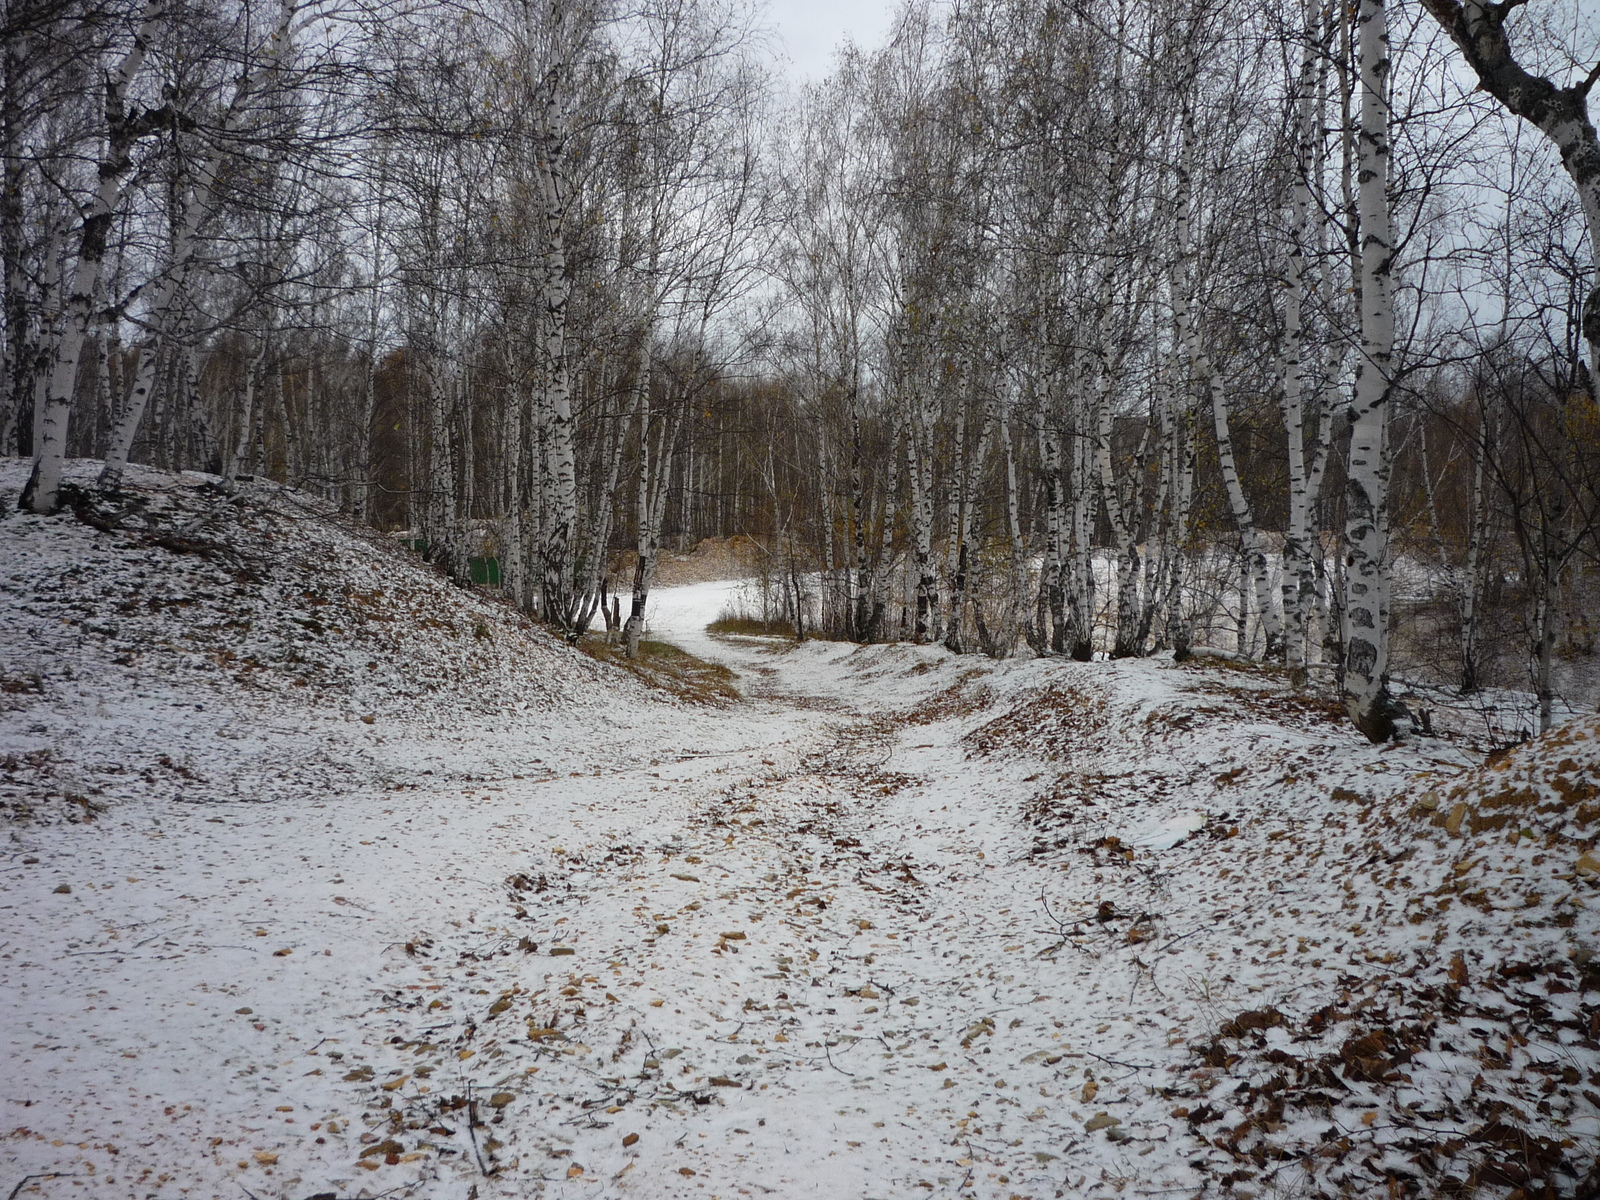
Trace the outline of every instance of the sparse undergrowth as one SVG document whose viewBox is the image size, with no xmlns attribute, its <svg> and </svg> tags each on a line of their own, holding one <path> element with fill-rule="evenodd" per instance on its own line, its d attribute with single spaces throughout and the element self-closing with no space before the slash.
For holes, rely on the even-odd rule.
<svg viewBox="0 0 1600 1200">
<path fill-rule="evenodd" d="M 721 705 L 739 699 L 734 673 L 721 665 L 707 662 L 668 642 L 648 640 L 640 641 L 638 658 L 629 658 L 621 645 L 607 643 L 601 635 L 589 635 L 578 642 L 578 649 L 596 661 L 617 666 L 629 672 L 650 687 L 662 690 L 683 701 L 703 705 Z"/>
<path fill-rule="evenodd" d="M 778 637 L 795 638 L 794 624 L 784 620 L 766 621 L 748 616 L 722 615 L 706 627 L 709 634 L 725 636 Z"/>
</svg>

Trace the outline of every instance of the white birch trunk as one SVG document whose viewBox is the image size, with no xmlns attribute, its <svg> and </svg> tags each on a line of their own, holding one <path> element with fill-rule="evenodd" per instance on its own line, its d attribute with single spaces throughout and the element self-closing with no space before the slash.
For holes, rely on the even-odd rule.
<svg viewBox="0 0 1600 1200">
<path fill-rule="evenodd" d="M 501 525 L 501 578 L 517 607 L 525 612 L 529 604 L 529 590 L 525 567 L 526 503 L 523 486 L 524 422 L 524 400 L 516 387 L 507 387 L 503 428 L 505 452 L 502 460 L 501 503 L 503 515 Z M 515 380 L 516 376 L 509 340 L 502 344 L 502 354 L 508 380 Z"/>
<path fill-rule="evenodd" d="M 1385 536 L 1389 468 L 1386 444 L 1394 328 L 1390 281 L 1393 257 L 1387 190 L 1389 146 L 1386 90 L 1390 68 L 1385 0 L 1361 0 L 1358 18 L 1360 98 L 1358 201 L 1360 228 L 1361 343 L 1350 423 L 1351 427 L 1347 474 L 1344 623 L 1345 627 L 1344 698 L 1351 719 L 1372 742 L 1385 742 L 1409 732 L 1409 718 L 1387 691 L 1390 567 Z"/>
<path fill-rule="evenodd" d="M 892 559 L 898 492 L 899 451 L 897 444 L 898 431 L 893 425 L 891 412 L 891 422 L 887 438 L 888 449 L 884 465 L 887 480 L 881 490 L 879 513 L 877 563 L 873 574 L 871 594 L 871 611 L 865 636 L 868 642 L 885 640 L 888 591 Z"/>
<path fill-rule="evenodd" d="M 992 427 L 992 414 L 986 410 L 976 449 L 966 446 L 966 406 L 959 405 L 955 433 L 958 456 L 949 493 L 950 585 L 950 612 L 944 640 L 945 647 L 958 655 L 969 651 L 965 638 L 965 614 L 970 548 L 970 524 L 973 507 L 972 495 L 977 485 L 977 473 L 985 454 Z M 968 377 L 975 382 L 975 372 Z"/>
<path fill-rule="evenodd" d="M 105 82 L 109 144 L 106 158 L 100 163 L 98 185 L 83 217 L 80 246 L 68 294 L 65 319 L 45 387 L 42 404 L 36 406 L 36 435 L 33 467 L 18 506 L 37 513 L 52 513 L 58 506 L 72 400 L 80 359 L 93 315 L 93 298 L 100 284 L 114 214 L 123 196 L 123 181 L 132 164 L 132 149 L 144 130 L 133 125 L 126 110 L 126 94 L 148 55 L 149 45 L 165 23 L 165 0 L 148 0 L 131 48 Z"/>
<path fill-rule="evenodd" d="M 1148 508 L 1144 507 L 1142 496 L 1135 497 L 1137 523 L 1133 535 L 1133 548 L 1140 558 L 1135 596 L 1137 606 L 1136 617 L 1130 640 L 1142 656 L 1149 645 L 1161 594 L 1160 587 L 1161 556 L 1150 551 L 1147 543 L 1157 528 L 1162 514 L 1169 502 L 1172 481 L 1167 471 L 1161 468 L 1162 447 L 1157 444 L 1158 464 L 1154 489 Z M 1152 438 L 1160 438 L 1164 399 L 1158 392 L 1152 401 L 1153 411 L 1148 413 L 1135 460 L 1134 478 L 1141 489 L 1146 475 Z"/>
<path fill-rule="evenodd" d="M 866 624 L 865 598 L 870 587 L 866 560 L 862 454 L 862 434 L 859 404 L 859 385 L 852 376 L 848 406 L 850 423 L 851 453 L 849 480 L 850 494 L 849 501 L 850 527 L 848 541 L 849 560 L 846 565 L 846 607 L 848 636 L 856 640 L 864 640 L 863 632 Z"/>
<path fill-rule="evenodd" d="M 1321 137 L 1316 104 L 1316 66 L 1314 41 L 1318 10 L 1316 0 L 1305 4 L 1302 55 L 1293 95 L 1296 167 L 1292 195 L 1287 291 L 1284 322 L 1285 337 L 1282 414 L 1287 440 L 1289 503 L 1283 550 L 1281 587 L 1285 630 L 1285 656 L 1292 683 L 1299 688 L 1307 681 L 1306 650 L 1309 568 L 1309 516 L 1313 499 L 1307 488 L 1305 453 L 1305 402 L 1308 394 L 1303 316 L 1307 290 L 1306 253 L 1311 212 L 1314 139 Z"/>
<path fill-rule="evenodd" d="M 1191 223 L 1193 157 L 1195 139 L 1193 99 L 1194 78 L 1192 69 L 1181 100 L 1180 149 L 1174 184 L 1175 234 L 1176 248 L 1169 283 L 1173 315 L 1173 356 L 1178 377 L 1173 386 L 1173 427 L 1174 513 L 1170 534 L 1172 545 L 1167 586 L 1167 635 L 1177 663 L 1189 658 L 1193 639 L 1190 620 L 1184 608 L 1182 590 L 1187 571 L 1189 524 L 1197 459 L 1196 416 L 1193 390 L 1199 371 L 1198 337 L 1191 316 L 1191 297 L 1195 286 Z"/>
<path fill-rule="evenodd" d="M 1070 555 L 1066 561 L 1066 607 L 1068 651 L 1076 661 L 1091 661 L 1094 653 L 1096 583 L 1093 559 L 1093 535 L 1097 510 L 1098 489 L 1095 484 L 1096 438 L 1082 429 L 1084 415 L 1080 397 L 1077 427 L 1071 435 L 1072 459 L 1072 485 L 1070 531 Z"/>
<path fill-rule="evenodd" d="M 201 364 L 198 350 L 192 340 L 186 346 L 183 358 L 184 370 L 183 391 L 188 419 L 188 435 L 195 458 L 208 471 L 220 471 L 220 450 L 210 418 L 204 406 L 200 390 Z"/>
<path fill-rule="evenodd" d="M 362 397 L 355 442 L 356 469 L 358 476 L 352 512 L 358 521 L 370 522 L 374 511 L 373 492 L 376 485 L 372 477 L 372 425 L 376 409 L 377 379 L 381 365 L 379 338 L 381 302 L 379 279 L 381 275 L 386 226 L 386 202 L 388 186 L 388 152 L 386 147 L 380 154 L 377 203 L 371 242 L 372 274 L 369 284 L 367 334 L 367 366 L 363 380 Z M 513 454 L 520 448 L 519 441 L 508 441 L 508 448 Z"/>
<path fill-rule="evenodd" d="M 629 401 L 623 412 L 609 422 L 609 439 L 604 447 L 600 470 L 601 482 L 597 488 L 589 542 L 584 558 L 583 607 L 577 622 L 580 634 L 586 629 L 598 608 L 609 624 L 611 613 L 604 611 L 606 561 L 614 516 L 614 498 L 619 481 L 628 436 L 636 416 L 646 404 L 650 373 L 647 365 L 641 364 L 629 393 Z"/>
<path fill-rule="evenodd" d="M 818 492 L 818 517 L 820 538 L 819 621 L 826 625 L 832 575 L 836 562 L 836 550 L 830 445 L 826 421 L 819 419 L 816 445 Z M 738 526 L 738 515 L 736 507 L 733 516 L 734 527 Z M 772 478 L 776 479 L 775 470 L 769 469 Z M 735 443 L 736 471 L 738 451 Z"/>
<path fill-rule="evenodd" d="M 240 78 L 226 114 L 216 148 L 204 163 L 172 236 L 171 258 L 149 309 L 146 353 L 141 354 L 139 369 L 127 401 L 117 419 L 110 438 L 98 484 L 103 491 L 115 492 L 120 486 L 129 455 L 155 385 L 157 365 L 166 346 L 169 323 L 181 314 L 183 289 L 193 265 L 202 228 L 218 206 L 217 188 L 225 153 L 249 108 L 251 97 L 276 72 L 289 45 L 289 28 L 294 8 L 287 3 L 282 6 L 280 18 L 263 51 L 266 65 Z M 285 465 L 292 477 L 297 464 L 290 462 Z"/>
<path fill-rule="evenodd" d="M 437 351 L 428 365 L 428 422 L 429 430 L 427 520 L 424 533 L 428 543 L 427 553 L 430 560 L 441 564 L 447 572 L 455 575 L 463 565 L 457 552 L 457 479 L 452 395 L 455 378 L 453 372 L 449 374 Z M 292 443 L 286 439 L 286 456 Z"/>
<path fill-rule="evenodd" d="M 265 361 L 268 347 L 268 338 L 264 333 L 256 353 L 246 367 L 244 396 L 233 448 L 225 464 L 223 474 L 223 490 L 231 492 L 240 473 L 249 463 L 248 459 L 254 440 L 259 437 L 256 394 L 258 377 Z"/>
<path fill-rule="evenodd" d="M 1117 615 L 1111 655 L 1115 658 L 1138 656 L 1143 653 L 1143 638 L 1138 634 L 1141 554 L 1136 529 L 1124 504 L 1114 472 L 1111 448 L 1113 428 L 1111 386 L 1102 356 L 1096 354 L 1094 375 L 1096 429 L 1094 449 L 1098 486 L 1117 548 Z"/>
<path fill-rule="evenodd" d="M 1041 573 L 1035 650 L 1040 653 L 1066 654 L 1068 650 L 1064 573 L 1066 568 L 1067 520 L 1063 495 L 1061 437 L 1056 430 L 1047 427 L 1042 416 L 1037 431 L 1042 473 L 1045 489 L 1046 543 Z"/>
<path fill-rule="evenodd" d="M 61 303 L 61 231 L 58 225 L 52 232 L 43 266 L 43 278 L 41 282 L 41 309 L 33 377 L 28 437 L 36 452 L 39 443 L 41 420 L 45 409 L 56 356 L 60 351 Z"/>
<path fill-rule="evenodd" d="M 1547 569 L 1541 572 L 1541 586 L 1536 604 L 1535 623 L 1536 644 L 1534 679 L 1538 713 L 1538 731 L 1541 736 L 1550 731 L 1553 721 L 1553 688 L 1552 665 L 1555 635 L 1556 611 L 1556 592 L 1560 571 L 1556 564 L 1548 564 Z"/>
<path fill-rule="evenodd" d="M 636 377 L 633 409 L 639 417 L 636 505 L 635 571 L 629 614 L 623 628 L 623 638 L 627 657 L 636 657 L 644 628 L 647 603 L 654 576 L 659 539 L 656 508 L 656 494 L 665 492 L 660 477 L 666 474 L 668 466 L 657 453 L 652 459 L 651 446 L 651 410 L 649 392 L 651 384 L 654 348 L 651 328 L 648 322 L 641 346 L 641 360 Z"/>
<path fill-rule="evenodd" d="M 1209 372 L 1209 385 L 1220 466 L 1235 526 L 1239 531 L 1245 554 L 1250 585 L 1265 638 L 1265 658 L 1281 658 L 1283 650 L 1282 622 L 1272 593 L 1270 567 L 1264 539 L 1254 523 L 1252 510 L 1238 474 L 1231 436 L 1225 389 L 1219 373 L 1213 368 Z M 1241 611 L 1245 607 L 1241 596 Z"/>
<path fill-rule="evenodd" d="M 907 432 L 907 469 L 911 492 L 911 534 L 916 578 L 914 642 L 925 643 L 938 640 L 940 599 L 932 547 L 934 508 L 932 472 L 932 404 L 925 395 L 920 362 L 913 362 L 909 368 L 911 420 Z"/>
<path fill-rule="evenodd" d="M 546 419 L 546 510 L 543 549 L 545 618 L 573 637 L 573 544 L 577 521 L 577 486 L 570 370 L 566 342 L 567 315 L 571 284 L 568 276 L 565 219 L 570 186 L 564 174 L 565 119 L 552 99 L 548 105 L 542 132 L 544 145 L 537 172 L 543 209 L 544 263 L 544 349 L 545 371 L 543 408 Z"/>
<path fill-rule="evenodd" d="M 1003 444 L 1005 457 L 1005 491 L 1006 523 L 1010 552 L 1011 582 L 1007 623 L 1004 645 L 1008 657 L 1016 652 L 1016 644 L 1024 622 L 1028 579 L 1026 548 L 1020 520 L 1020 509 L 1015 447 L 1009 420 L 1009 407 L 1002 405 L 999 435 Z"/>
<path fill-rule="evenodd" d="M 639 413 L 639 428 L 636 491 L 636 563 L 629 615 L 623 627 L 623 639 L 627 658 L 637 657 L 644 626 L 648 591 L 647 576 L 653 574 L 653 563 L 649 561 L 651 553 L 649 526 L 651 514 L 651 467 L 650 411 L 648 405 Z"/>
<path fill-rule="evenodd" d="M 667 502 L 671 493 L 670 487 L 681 409 L 666 416 L 666 425 L 657 441 L 655 457 L 657 465 L 650 492 L 646 519 L 641 526 L 639 540 L 641 551 L 637 563 L 630 624 L 635 613 L 638 618 L 631 633 L 625 628 L 630 657 L 637 655 L 637 639 L 643 632 L 644 613 L 653 584 L 661 547 L 661 533 Z"/>
</svg>

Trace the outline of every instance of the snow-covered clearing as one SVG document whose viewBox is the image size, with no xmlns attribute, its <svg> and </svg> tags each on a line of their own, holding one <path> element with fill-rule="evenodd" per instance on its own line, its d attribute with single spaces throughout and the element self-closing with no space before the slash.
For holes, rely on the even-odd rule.
<svg viewBox="0 0 1600 1200">
<path fill-rule="evenodd" d="M 653 634 L 738 671 L 744 699 L 718 707 L 681 703 L 572 652 L 295 495 L 262 486 L 231 506 L 187 478 L 136 472 L 143 508 L 100 523 L 10 515 L 0 521 L 0 796 L 8 810 L 0 902 L 2 1187 L 9 1196 L 783 1197 L 1445 1194 L 1450 1177 L 1482 1194 L 1589 1194 L 1600 1133 L 1600 963 L 1594 960 L 1600 724 L 1588 717 L 1486 766 L 1463 738 L 1378 750 L 1271 674 L 1147 661 L 1087 664 L 957 658 L 939 649 L 711 638 L 703 632 L 733 585 L 713 582 L 658 593 Z M 8 463 L 0 488 L 8 509 L 21 473 Z"/>
</svg>

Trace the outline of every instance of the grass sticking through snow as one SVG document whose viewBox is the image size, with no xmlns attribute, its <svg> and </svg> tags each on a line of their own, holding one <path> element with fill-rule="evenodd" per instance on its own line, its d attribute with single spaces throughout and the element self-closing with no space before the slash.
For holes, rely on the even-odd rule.
<svg viewBox="0 0 1600 1200">
<path fill-rule="evenodd" d="M 785 620 L 768 621 L 746 616 L 723 615 L 706 626 L 708 633 L 715 635 L 754 636 L 780 636 L 792 639 L 796 635 L 793 624 Z"/>
<path fill-rule="evenodd" d="M 638 658 L 628 658 L 622 644 L 608 645 L 602 636 L 588 636 L 579 642 L 578 649 L 595 660 L 613 664 L 632 673 L 649 686 L 664 690 L 681 699 L 696 704 L 721 705 L 739 698 L 734 673 L 725 667 L 705 661 L 667 642 L 648 640 L 640 641 Z"/>
</svg>

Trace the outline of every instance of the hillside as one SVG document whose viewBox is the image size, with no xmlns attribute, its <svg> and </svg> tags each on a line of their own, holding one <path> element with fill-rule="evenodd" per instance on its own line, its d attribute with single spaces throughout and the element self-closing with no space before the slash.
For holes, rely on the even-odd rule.
<svg viewBox="0 0 1600 1200">
<path fill-rule="evenodd" d="M 404 786 L 429 773 L 443 777 L 546 773 L 548 749 L 569 737 L 603 736 L 611 717 L 661 703 L 626 674 L 570 651 L 493 596 L 459 588 L 386 537 L 343 521 L 328 504 L 270 483 L 248 483 L 226 497 L 201 477 L 132 469 L 126 497 L 113 504 L 85 489 L 61 520 L 14 512 L 26 465 L 14 459 L 0 466 L 4 553 L 0 558 L 0 646 L 6 718 L 0 730 L 0 804 L 88 808 L 139 795 L 192 800 L 269 798 L 283 787 L 353 789 Z M 86 465 L 68 478 L 93 479 Z"/>
<path fill-rule="evenodd" d="M 739 673 L 739 699 L 692 705 L 556 643 L 489 596 L 456 588 L 406 553 L 299 494 L 264 485 L 224 499 L 199 477 L 140 472 L 128 505 L 0 519 L 7 776 L 0 886 L 5 1128 L 0 1141 L 0 1191 L 18 1197 L 735 1197 L 1479 1196 L 1489 1200 L 1594 1196 L 1600 1186 L 1600 723 L 1591 715 L 1490 759 L 1463 734 L 1374 748 L 1323 697 L 1295 693 L 1275 671 L 1212 662 L 993 660 L 927 648 L 708 635 L 735 584 L 713 581 L 661 591 L 651 610 L 654 634 Z"/>
</svg>

